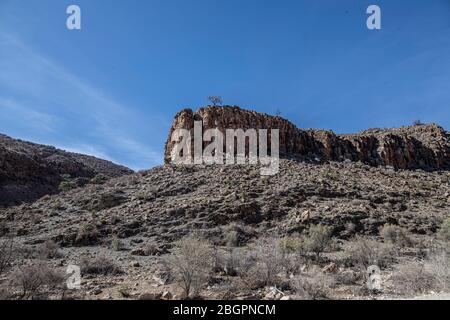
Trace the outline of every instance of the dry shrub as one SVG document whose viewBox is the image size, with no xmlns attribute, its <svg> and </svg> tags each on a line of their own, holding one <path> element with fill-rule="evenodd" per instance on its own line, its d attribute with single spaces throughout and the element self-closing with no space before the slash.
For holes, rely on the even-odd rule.
<svg viewBox="0 0 450 320">
<path fill-rule="evenodd" d="M 429 258 L 425 263 L 426 268 L 434 278 L 435 280 L 436 289 L 448 292 L 450 291 L 450 254 L 448 248 L 443 248 L 436 251 L 431 254 Z"/>
<path fill-rule="evenodd" d="M 414 243 L 408 234 L 407 230 L 404 229 L 398 226 L 387 224 L 381 228 L 380 233 L 384 240 L 393 244 L 403 247 L 411 246 Z"/>
<path fill-rule="evenodd" d="M 105 257 L 98 257 L 91 259 L 87 258 L 83 258 L 81 262 L 81 274 L 104 275 L 117 275 L 123 273 L 121 269 L 111 260 Z"/>
<path fill-rule="evenodd" d="M 335 282 L 333 278 L 329 275 L 322 273 L 318 268 L 314 268 L 309 271 L 301 274 L 296 277 L 292 282 L 292 284 L 299 298 L 307 300 L 327 299 L 329 295 L 330 289 L 334 286 Z"/>
<path fill-rule="evenodd" d="M 61 254 L 59 251 L 59 246 L 55 242 L 51 240 L 48 240 L 42 244 L 39 248 L 38 250 L 38 254 L 41 259 L 52 259 L 57 258 L 61 256 Z"/>
<path fill-rule="evenodd" d="M 95 244 L 98 242 L 99 234 L 98 230 L 95 224 L 90 223 L 86 223 L 86 224 L 81 225 L 79 229 L 75 240 L 76 244 L 85 245 L 90 245 Z"/>
<path fill-rule="evenodd" d="M 6 238 L 8 239 L 4 239 L 0 240 L 0 274 L 1 274 L 9 268 L 14 258 L 13 254 L 14 252 L 14 245 L 13 238 Z"/>
<path fill-rule="evenodd" d="M 29 266 L 21 267 L 11 275 L 11 281 L 13 285 L 19 287 L 21 292 L 18 299 L 38 299 L 47 298 L 50 293 L 56 290 L 61 291 L 65 291 L 65 282 L 66 278 L 63 273 L 51 269 L 48 265 L 42 263 L 38 263 Z"/>
<path fill-rule="evenodd" d="M 382 243 L 372 240 L 363 238 L 358 236 L 353 239 L 353 241 L 347 242 L 344 246 L 344 253 L 347 264 L 357 267 L 365 273 L 368 267 L 372 265 L 376 265 L 381 268 L 387 267 L 389 265 L 395 260 L 394 253 L 392 245 Z"/>
<path fill-rule="evenodd" d="M 438 237 L 443 240 L 446 241 L 450 241 L 450 217 L 447 217 L 443 222 L 438 232 Z"/>
<path fill-rule="evenodd" d="M 197 238 L 190 237 L 177 241 L 175 244 L 174 253 L 165 259 L 168 266 L 181 286 L 185 298 L 189 298 L 192 292 L 196 296 L 200 294 L 201 289 L 207 284 L 211 274 L 213 263 L 212 259 L 213 255 L 212 249 L 210 245 L 207 241 Z"/>
<path fill-rule="evenodd" d="M 269 286 L 277 285 L 279 281 L 278 274 L 283 271 L 283 268 L 285 264 L 285 257 L 280 249 L 278 240 L 274 238 L 260 238 L 252 245 L 246 253 L 242 254 L 242 256 L 239 260 L 238 274 L 246 286 L 251 289 L 256 289 L 261 287 L 271 285 Z"/>
<path fill-rule="evenodd" d="M 420 262 L 409 262 L 397 266 L 395 271 L 391 278 L 392 283 L 396 291 L 400 293 L 405 295 L 409 295 L 422 294 L 427 292 L 435 287 L 435 279 L 433 275 L 426 269 L 424 264 Z"/>
</svg>

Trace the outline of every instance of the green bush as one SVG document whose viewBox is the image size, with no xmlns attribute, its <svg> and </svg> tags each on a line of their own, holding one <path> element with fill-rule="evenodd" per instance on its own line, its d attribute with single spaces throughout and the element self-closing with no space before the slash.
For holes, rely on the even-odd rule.
<svg viewBox="0 0 450 320">
<path fill-rule="evenodd" d="M 108 179 L 109 178 L 102 174 L 97 174 L 95 177 L 90 180 L 90 183 L 95 184 L 96 184 L 100 185 L 105 183 Z"/>
<path fill-rule="evenodd" d="M 302 249 L 308 252 L 312 252 L 319 258 L 320 254 L 329 248 L 331 244 L 332 239 L 331 234 L 332 236 L 332 228 L 327 226 L 319 225 L 311 226 L 307 233 L 303 238 Z"/>
<path fill-rule="evenodd" d="M 450 217 L 447 217 L 443 222 L 438 232 L 438 237 L 443 240 L 446 241 L 450 241 Z"/>
<path fill-rule="evenodd" d="M 284 237 L 279 240 L 279 245 L 280 249 L 283 254 L 296 253 L 300 251 L 302 244 L 300 240 L 301 239 L 290 237 Z"/>
<path fill-rule="evenodd" d="M 62 191 L 62 192 L 71 190 L 75 188 L 76 187 L 75 183 L 68 181 L 62 181 L 59 185 L 59 190 Z"/>
<path fill-rule="evenodd" d="M 380 233 L 384 240 L 393 244 L 403 247 L 411 246 L 412 245 L 412 241 L 406 230 L 398 226 L 387 224 L 385 226 L 381 228 Z"/>
</svg>

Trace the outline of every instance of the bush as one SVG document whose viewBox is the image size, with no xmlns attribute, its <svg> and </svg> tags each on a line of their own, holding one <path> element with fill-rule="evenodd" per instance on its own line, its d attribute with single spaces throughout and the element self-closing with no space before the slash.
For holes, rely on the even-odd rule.
<svg viewBox="0 0 450 320">
<path fill-rule="evenodd" d="M 284 237 L 279 240 L 279 245 L 280 249 L 283 254 L 297 253 L 301 250 L 302 246 L 300 239 L 289 237 Z"/>
<path fill-rule="evenodd" d="M 443 222 L 439 230 L 438 235 L 439 238 L 445 241 L 450 241 L 450 216 L 443 221 Z"/>
<path fill-rule="evenodd" d="M 251 289 L 256 289 L 264 286 L 277 285 L 279 281 L 278 274 L 283 271 L 283 268 L 285 264 L 285 257 L 278 244 L 280 242 L 274 238 L 261 238 L 256 241 L 254 245 L 250 246 L 250 250 L 241 256 L 239 260 L 238 274 L 246 286 Z"/>
<path fill-rule="evenodd" d="M 33 299 L 45 297 L 44 295 L 56 290 L 65 290 L 65 275 L 51 269 L 45 264 L 40 263 L 32 265 L 20 268 L 20 269 L 12 274 L 12 283 L 20 288 L 21 292 L 19 298 L 22 299 Z"/>
<path fill-rule="evenodd" d="M 58 189 L 63 192 L 66 191 L 72 190 L 72 189 L 76 188 L 76 184 L 72 182 L 68 181 L 62 181 L 59 185 Z"/>
<path fill-rule="evenodd" d="M 330 289 L 335 283 L 332 277 L 323 273 L 316 268 L 315 268 L 310 271 L 298 276 L 293 281 L 293 286 L 297 294 L 301 299 L 312 300 L 324 299 L 328 298 L 329 293 Z"/>
<path fill-rule="evenodd" d="M 392 245 L 380 243 L 376 241 L 362 238 L 358 236 L 353 241 L 345 243 L 344 249 L 344 253 L 346 261 L 351 265 L 355 266 L 359 268 L 365 272 L 369 266 L 376 265 L 381 268 L 385 267 L 392 263 L 394 259 L 393 254 L 393 250 Z"/>
<path fill-rule="evenodd" d="M 131 289 L 129 285 L 124 284 L 119 287 L 118 291 L 124 299 L 125 298 L 129 298 L 131 295 Z"/>
<path fill-rule="evenodd" d="M 423 294 L 434 288 L 435 284 L 435 280 L 433 275 L 428 271 L 426 269 L 423 263 L 417 262 L 411 262 L 397 266 L 395 271 L 391 278 L 391 280 L 396 291 L 402 294 L 407 295 Z"/>
<path fill-rule="evenodd" d="M 111 248 L 115 251 L 119 251 L 123 250 L 124 246 L 123 242 L 120 239 L 116 237 L 114 237 L 111 242 Z"/>
<path fill-rule="evenodd" d="M 90 180 L 90 183 L 100 185 L 105 183 L 108 179 L 109 178 L 102 174 L 98 174 Z"/>
<path fill-rule="evenodd" d="M 450 255 L 447 247 L 432 253 L 425 263 L 426 268 L 433 276 L 435 280 L 436 290 L 442 290 L 446 292 L 450 292 Z"/>
<path fill-rule="evenodd" d="M 88 223 L 81 225 L 78 231 L 75 241 L 77 244 L 86 245 L 96 244 L 98 241 L 99 234 L 96 225 L 95 225 L 91 223 Z"/>
<path fill-rule="evenodd" d="M 196 296 L 198 295 L 203 287 L 209 280 L 212 269 L 213 260 L 212 260 L 213 254 L 212 249 L 208 242 L 194 237 L 190 237 L 177 241 L 175 244 L 174 253 L 165 260 L 174 274 L 176 280 L 180 283 L 185 298 L 189 298 L 192 292 Z"/>
<path fill-rule="evenodd" d="M 398 226 L 387 224 L 385 226 L 381 228 L 380 233 L 384 240 L 393 244 L 403 247 L 410 246 L 412 245 L 412 241 L 406 230 Z"/>
<path fill-rule="evenodd" d="M 105 257 L 95 257 L 97 258 L 90 259 L 86 258 L 82 259 L 81 264 L 81 274 L 104 275 L 117 275 L 123 273 L 121 269 L 111 260 Z"/>
<path fill-rule="evenodd" d="M 6 238 L 8 239 L 4 239 L 0 240 L 0 275 L 5 271 L 10 268 L 11 263 L 13 260 L 14 247 L 13 238 Z"/>
<path fill-rule="evenodd" d="M 321 253 L 328 249 L 330 247 L 332 238 L 332 230 L 330 227 L 319 225 L 314 225 L 316 226 L 311 226 L 307 233 L 303 238 L 302 247 L 306 251 L 315 253 L 316 257 L 319 258 Z"/>
<path fill-rule="evenodd" d="M 59 251 L 59 246 L 55 242 L 51 240 L 47 240 L 45 243 L 40 246 L 39 250 L 39 254 L 40 258 L 45 259 L 52 259 L 57 258 L 61 256 L 61 254 Z"/>
</svg>

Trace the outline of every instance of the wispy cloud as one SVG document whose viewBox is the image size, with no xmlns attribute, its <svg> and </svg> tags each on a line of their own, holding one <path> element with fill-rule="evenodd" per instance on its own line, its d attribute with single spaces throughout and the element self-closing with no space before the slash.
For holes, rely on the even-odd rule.
<svg viewBox="0 0 450 320">
<path fill-rule="evenodd" d="M 52 135 L 53 141 L 57 144 L 75 152 L 85 153 L 111 160 L 119 157 L 122 163 L 136 169 L 147 168 L 162 163 L 162 155 L 129 134 L 128 130 L 133 117 L 130 113 L 131 109 L 116 101 L 97 88 L 26 45 L 17 38 L 10 34 L 0 33 L 0 89 L 9 94 L 0 96 L 0 108 L 8 113 L 10 120 L 15 118 L 18 124 L 22 122 L 36 130 L 43 130 Z M 0 120 L 0 124 L 7 119 L 3 116 Z"/>
</svg>

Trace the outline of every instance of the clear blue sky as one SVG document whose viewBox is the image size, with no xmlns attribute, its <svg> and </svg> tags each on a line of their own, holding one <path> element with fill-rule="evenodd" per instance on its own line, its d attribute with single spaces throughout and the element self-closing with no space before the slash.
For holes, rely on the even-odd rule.
<svg viewBox="0 0 450 320">
<path fill-rule="evenodd" d="M 300 127 L 332 129 L 339 133 L 351 133 L 371 127 L 390 127 L 408 124 L 417 119 L 427 122 L 437 122 L 448 130 L 450 126 L 450 0 L 397 0 L 393 1 L 335 0 L 284 0 L 81 0 L 0 0 L 0 132 L 16 137 L 110 159 L 136 169 L 148 168 L 161 163 L 164 144 L 174 114 L 183 107 L 197 108 L 207 103 L 205 96 L 222 95 L 225 103 L 274 114 L 278 108 L 284 116 Z M 71 4 L 80 5 L 82 12 L 82 31 L 69 31 L 66 27 L 66 7 Z M 382 31 L 371 31 L 366 28 L 366 8 L 371 4 L 378 4 L 382 10 Z"/>
</svg>

